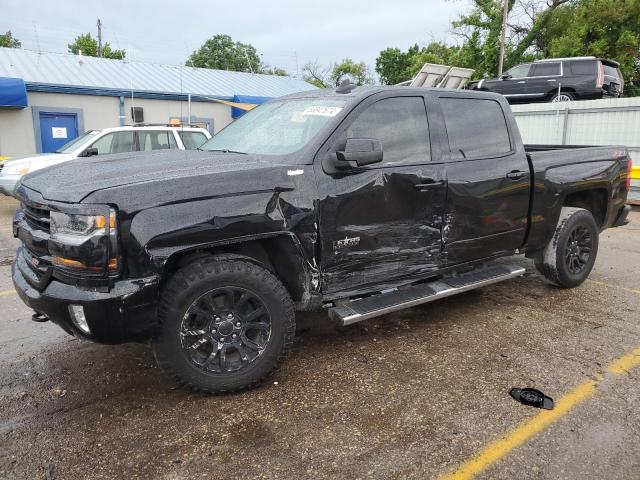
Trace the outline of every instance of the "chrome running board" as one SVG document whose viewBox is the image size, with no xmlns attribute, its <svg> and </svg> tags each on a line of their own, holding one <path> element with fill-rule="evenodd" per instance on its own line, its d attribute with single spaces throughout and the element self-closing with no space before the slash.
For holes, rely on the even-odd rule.
<svg viewBox="0 0 640 480">
<path fill-rule="evenodd" d="M 341 302 L 328 310 L 330 318 L 344 326 L 368 319 L 436 300 L 510 279 L 521 276 L 525 273 L 525 268 L 516 265 L 498 264 L 477 269 L 463 274 L 446 276 L 435 281 L 397 288 L 391 291 L 353 300 Z"/>
</svg>

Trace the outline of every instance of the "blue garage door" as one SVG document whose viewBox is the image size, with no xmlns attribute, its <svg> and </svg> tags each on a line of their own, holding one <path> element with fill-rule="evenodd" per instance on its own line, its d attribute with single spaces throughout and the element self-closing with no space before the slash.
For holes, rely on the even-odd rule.
<svg viewBox="0 0 640 480">
<path fill-rule="evenodd" d="M 42 148 L 42 152 L 46 153 L 55 151 L 65 144 L 78 136 L 77 118 L 76 114 L 45 112 L 40 114 L 40 127 Z"/>
</svg>

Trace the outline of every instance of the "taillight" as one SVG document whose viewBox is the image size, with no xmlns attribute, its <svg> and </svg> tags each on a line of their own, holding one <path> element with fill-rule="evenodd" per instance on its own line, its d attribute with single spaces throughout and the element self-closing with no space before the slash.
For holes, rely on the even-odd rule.
<svg viewBox="0 0 640 480">
<path fill-rule="evenodd" d="M 604 66 L 602 62 L 598 62 L 598 72 L 596 84 L 596 88 L 602 88 L 604 83 Z"/>
<path fill-rule="evenodd" d="M 626 188 L 627 192 L 629 192 L 631 187 L 633 164 L 632 160 L 629 158 L 627 161 L 627 169 Z"/>
</svg>

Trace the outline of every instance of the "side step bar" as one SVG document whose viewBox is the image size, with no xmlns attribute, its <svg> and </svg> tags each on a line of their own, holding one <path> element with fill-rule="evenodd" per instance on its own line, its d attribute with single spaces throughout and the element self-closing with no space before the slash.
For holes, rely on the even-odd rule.
<svg viewBox="0 0 640 480">
<path fill-rule="evenodd" d="M 467 291 L 521 276 L 525 273 L 525 268 L 515 265 L 499 264 L 467 272 L 463 274 L 447 276 L 432 282 L 402 287 L 389 292 L 340 303 L 328 310 L 330 318 L 344 326 L 368 319 L 411 307 Z"/>
</svg>

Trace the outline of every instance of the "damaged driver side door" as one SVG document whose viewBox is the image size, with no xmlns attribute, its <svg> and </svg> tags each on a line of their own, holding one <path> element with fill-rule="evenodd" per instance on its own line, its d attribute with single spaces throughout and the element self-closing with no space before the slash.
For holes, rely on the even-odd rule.
<svg viewBox="0 0 640 480">
<path fill-rule="evenodd" d="M 334 134 L 318 157 L 321 161 L 316 163 L 319 197 L 317 206 L 323 293 L 331 297 L 349 296 L 370 290 L 379 290 L 407 279 L 426 276 L 442 266 L 442 217 L 444 210 L 446 186 L 440 152 L 432 149 L 424 96 L 400 95 L 394 92 L 394 96 L 375 95 L 365 100 L 353 110 Z M 354 163 L 351 168 L 336 167 L 336 157 L 341 158 L 348 141 L 362 143 L 363 139 L 382 146 L 382 161 L 361 166 Z"/>
</svg>

